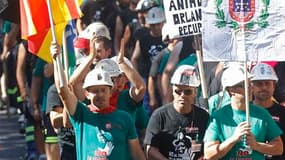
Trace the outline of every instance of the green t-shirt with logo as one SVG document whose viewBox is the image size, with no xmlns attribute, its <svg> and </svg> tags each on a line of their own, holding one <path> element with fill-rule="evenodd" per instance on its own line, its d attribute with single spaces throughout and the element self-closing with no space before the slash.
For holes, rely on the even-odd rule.
<svg viewBox="0 0 285 160">
<path fill-rule="evenodd" d="M 204 142 L 220 141 L 221 143 L 233 135 L 236 127 L 240 123 L 246 121 L 246 115 L 245 111 L 238 110 L 232 109 L 231 105 L 227 105 L 212 113 L 211 120 L 204 137 Z M 250 119 L 251 131 L 255 137 L 257 142 L 263 142 L 270 141 L 274 139 L 282 134 L 281 130 L 276 123 L 271 117 L 268 111 L 261 107 L 250 104 L 249 108 L 250 112 Z M 264 154 L 263 154 L 254 150 L 250 150 L 246 148 L 246 144 L 245 141 L 242 141 L 236 144 L 235 144 L 233 148 L 222 158 L 224 160 L 239 159 L 265 160 Z"/>
<path fill-rule="evenodd" d="M 128 113 L 120 110 L 116 110 L 110 113 L 104 114 L 97 113 L 91 112 L 85 104 L 78 102 L 75 114 L 70 117 L 72 125 L 73 125 L 76 137 L 76 150 L 77 158 L 85 160 L 88 159 L 103 159 L 116 160 L 121 159 L 127 160 L 131 157 L 128 144 L 128 141 L 137 138 L 135 127 Z"/>
</svg>

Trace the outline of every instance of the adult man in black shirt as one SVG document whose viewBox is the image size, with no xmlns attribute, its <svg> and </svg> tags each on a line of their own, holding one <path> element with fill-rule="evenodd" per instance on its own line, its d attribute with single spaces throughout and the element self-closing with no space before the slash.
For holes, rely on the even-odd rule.
<svg viewBox="0 0 285 160">
<path fill-rule="evenodd" d="M 282 129 L 283 133 L 281 136 L 283 144 L 283 148 L 284 148 L 285 142 L 285 134 L 284 136 L 285 128 L 285 108 L 279 104 L 274 101 L 273 100 L 273 95 L 278 79 L 274 70 L 270 65 L 263 63 L 259 63 L 255 66 L 254 66 L 251 72 L 254 76 L 251 80 L 252 82 L 252 89 L 254 98 L 253 103 L 256 105 L 261 106 L 266 109 L 268 110 L 268 111 L 279 126 Z M 266 158 L 268 160 L 284 160 L 285 158 L 285 154 L 283 150 L 283 154 L 280 156 L 275 156 L 267 155 Z"/>
<path fill-rule="evenodd" d="M 165 105 L 155 110 L 150 119 L 146 132 L 145 142 L 146 148 L 146 154 L 149 159 L 180 159 L 195 160 L 203 157 L 202 142 L 207 125 L 209 117 L 207 112 L 194 104 L 197 93 L 197 88 L 200 84 L 200 82 L 197 71 L 193 66 L 187 65 L 180 65 L 175 72 L 171 79 L 172 87 L 172 91 L 174 98 L 173 102 Z"/>
</svg>

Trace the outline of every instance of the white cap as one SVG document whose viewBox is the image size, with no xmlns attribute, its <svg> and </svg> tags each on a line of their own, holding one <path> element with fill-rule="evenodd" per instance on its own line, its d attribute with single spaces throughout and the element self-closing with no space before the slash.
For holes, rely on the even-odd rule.
<svg viewBox="0 0 285 160">
<path fill-rule="evenodd" d="M 158 7 L 154 7 L 150 9 L 147 14 L 146 19 L 146 23 L 149 24 L 156 24 L 161 23 L 165 21 L 165 17 L 164 13 L 162 9 Z"/>
<path fill-rule="evenodd" d="M 254 77 L 251 79 L 252 81 L 259 80 L 273 80 L 278 81 L 278 78 L 274 70 L 270 65 L 263 63 L 259 63 L 257 64 L 252 68 L 251 73 Z"/>
<path fill-rule="evenodd" d="M 189 65 L 180 65 L 175 71 L 171 79 L 171 84 L 176 85 L 184 85 L 188 86 L 197 87 L 200 85 L 200 80 L 197 69 L 193 66 Z"/>
<path fill-rule="evenodd" d="M 132 63 L 131 62 L 128 58 L 124 57 L 124 61 L 129 67 L 133 69 L 134 68 Z M 117 61 L 117 56 L 115 56 L 110 59 L 112 60 L 118 64 L 120 71 L 121 72 L 123 72 L 119 65 Z"/>
<path fill-rule="evenodd" d="M 105 85 L 113 87 L 113 83 L 109 74 L 108 73 L 98 69 L 94 69 L 90 71 L 87 75 L 84 81 L 83 88 L 85 88 L 85 89 L 91 86 Z"/>
<path fill-rule="evenodd" d="M 96 64 L 95 69 L 99 69 L 109 73 L 110 77 L 116 77 L 120 75 L 121 73 L 121 72 L 117 63 L 114 61 L 110 59 L 103 59 L 101 60 Z"/>
<path fill-rule="evenodd" d="M 89 24 L 84 31 L 81 32 L 86 32 L 81 34 L 86 35 L 88 35 L 90 40 L 95 32 L 96 36 L 100 36 L 105 37 L 110 40 L 111 40 L 109 29 L 101 22 L 94 22 L 90 24 Z"/>
<path fill-rule="evenodd" d="M 224 71 L 221 78 L 221 82 L 224 90 L 227 87 L 231 87 L 244 81 L 245 75 L 244 75 L 245 73 L 243 67 L 241 65 L 237 64 L 238 65 L 231 65 L 227 68 Z M 248 78 L 252 78 L 252 75 L 248 73 Z"/>
</svg>

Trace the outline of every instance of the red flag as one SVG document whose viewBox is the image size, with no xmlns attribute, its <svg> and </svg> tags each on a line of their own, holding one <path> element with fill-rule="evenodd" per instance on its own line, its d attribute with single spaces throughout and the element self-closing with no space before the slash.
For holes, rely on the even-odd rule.
<svg viewBox="0 0 285 160">
<path fill-rule="evenodd" d="M 47 0 L 20 0 L 21 25 L 21 34 L 23 38 L 28 40 L 28 47 L 29 51 L 38 56 L 44 60 L 48 62 L 52 61 L 49 51 L 49 47 L 52 40 L 47 4 Z M 51 8 L 53 15 L 53 20 L 55 27 L 56 36 L 59 44 L 62 45 L 62 33 L 66 24 L 72 19 L 78 18 L 81 16 L 81 12 L 79 6 L 78 0 L 51 0 Z"/>
</svg>

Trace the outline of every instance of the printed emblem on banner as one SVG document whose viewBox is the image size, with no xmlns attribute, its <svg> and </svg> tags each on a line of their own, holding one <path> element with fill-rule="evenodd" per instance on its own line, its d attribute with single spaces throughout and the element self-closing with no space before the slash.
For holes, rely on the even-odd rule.
<svg viewBox="0 0 285 160">
<path fill-rule="evenodd" d="M 222 6 L 223 0 L 216 0 L 215 2 L 217 7 L 216 14 L 216 16 L 217 20 L 215 26 L 219 28 L 222 28 L 227 26 L 234 29 L 235 30 L 240 30 L 240 28 L 245 28 L 245 30 L 249 30 L 253 28 L 256 25 L 260 27 L 261 28 L 266 28 L 269 24 L 267 20 L 269 16 L 268 9 L 269 3 L 270 5 L 270 0 L 228 0 L 228 5 L 229 10 L 228 12 L 222 9 Z M 256 19 L 257 20 L 253 20 L 254 15 L 255 17 L 257 3 L 255 2 L 261 2 L 260 5 L 262 6 L 261 13 Z M 229 13 L 231 20 L 226 20 L 227 15 L 226 17 L 225 13 Z"/>
<path fill-rule="evenodd" d="M 232 19 L 238 22 L 245 22 L 245 23 L 252 19 L 255 12 L 255 0 L 229 0 L 229 12 Z"/>
</svg>

